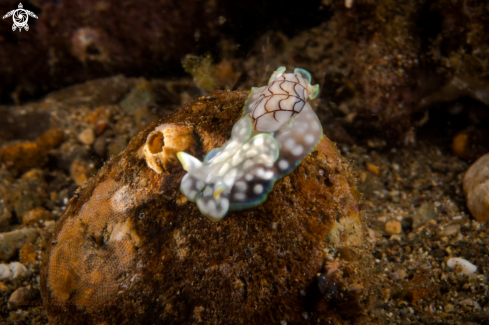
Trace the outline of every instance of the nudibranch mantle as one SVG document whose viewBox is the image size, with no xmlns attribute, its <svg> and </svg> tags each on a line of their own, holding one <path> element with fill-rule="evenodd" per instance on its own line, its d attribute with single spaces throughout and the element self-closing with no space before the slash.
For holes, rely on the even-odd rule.
<svg viewBox="0 0 489 325">
<path fill-rule="evenodd" d="M 272 132 L 276 131 L 282 127 L 294 117 L 301 112 L 309 98 L 313 99 L 318 95 L 319 89 L 318 85 L 313 86 L 310 84 L 311 78 L 310 74 L 306 70 L 300 69 L 295 69 L 294 73 L 284 74 L 286 67 L 279 67 L 272 75 L 267 86 L 259 88 L 252 88 L 251 101 L 247 101 L 245 105 L 245 114 L 249 113 L 252 116 L 255 130 L 263 132 Z M 252 96 L 259 93 L 258 97 Z"/>
<path fill-rule="evenodd" d="M 196 203 L 200 211 L 213 222 L 219 222 L 229 210 L 239 210 L 254 207 L 264 202 L 275 181 L 290 173 L 316 146 L 323 137 L 322 127 L 313 109 L 307 102 L 308 98 L 313 99 L 318 95 L 319 85 L 310 85 L 311 75 L 305 70 L 296 68 L 293 73 L 285 73 L 285 67 L 280 67 L 271 76 L 268 85 L 252 89 L 245 103 L 242 118 L 233 126 L 231 137 L 222 148 L 215 148 L 206 155 L 203 162 L 184 152 L 180 152 L 176 155 L 188 173 L 182 178 L 180 190 L 189 200 Z"/>
</svg>

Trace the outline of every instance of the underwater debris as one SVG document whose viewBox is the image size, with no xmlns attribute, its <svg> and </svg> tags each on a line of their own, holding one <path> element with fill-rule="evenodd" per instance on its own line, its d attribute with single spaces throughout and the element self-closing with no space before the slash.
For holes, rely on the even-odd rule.
<svg viewBox="0 0 489 325">
<path fill-rule="evenodd" d="M 78 139 L 83 143 L 87 145 L 91 145 L 94 143 L 95 139 L 95 133 L 93 129 L 91 128 L 86 128 L 78 135 Z"/>
<path fill-rule="evenodd" d="M 240 74 L 235 72 L 230 61 L 224 59 L 217 64 L 213 63 L 213 60 L 210 54 L 203 56 L 199 56 L 187 54 L 182 61 L 182 65 L 185 71 L 193 76 L 193 79 L 197 87 L 202 88 L 208 92 L 212 91 L 218 88 L 228 89 L 232 89 Z"/>
<path fill-rule="evenodd" d="M 188 54 L 182 61 L 182 65 L 185 71 L 193 76 L 193 79 L 198 88 L 202 88 L 208 91 L 213 91 L 216 87 L 216 82 L 214 78 L 213 79 L 214 68 L 212 64 L 212 58 L 209 54 L 203 57 Z"/>
<path fill-rule="evenodd" d="M 480 128 L 474 128 L 472 125 L 467 128 L 459 132 L 453 136 L 452 143 L 452 150 L 454 154 L 463 159 L 467 161 L 473 161 L 477 159 L 489 151 L 489 143 L 487 140 L 489 137 L 489 129 L 483 126 Z"/>
<path fill-rule="evenodd" d="M 475 78 L 472 76 L 456 76 L 437 91 L 421 99 L 419 103 L 420 107 L 427 107 L 442 102 L 449 102 L 465 96 L 479 101 L 489 106 L 489 85 L 487 81 L 482 80 Z"/>
<path fill-rule="evenodd" d="M 108 46 L 110 46 L 110 37 L 102 30 L 90 27 L 83 27 L 74 31 L 71 38 L 71 53 L 85 65 L 88 61 L 97 61 L 105 63 L 110 58 L 110 54 Z"/>
<path fill-rule="evenodd" d="M 319 85 L 310 85 L 311 75 L 305 70 L 296 68 L 293 73 L 285 74 L 286 67 L 280 67 L 272 75 L 267 86 L 252 89 L 244 106 L 242 118 L 234 125 L 230 140 L 221 148 L 214 148 L 206 156 L 203 162 L 184 152 L 177 153 L 183 167 L 188 173 L 182 180 L 180 189 L 187 199 L 196 203 L 200 211 L 212 221 L 216 222 L 221 220 L 229 210 L 238 210 L 253 207 L 265 201 L 276 180 L 290 173 L 314 148 L 322 138 L 322 127 L 312 108 L 307 102 L 308 98 L 313 99 L 319 94 Z"/>
</svg>

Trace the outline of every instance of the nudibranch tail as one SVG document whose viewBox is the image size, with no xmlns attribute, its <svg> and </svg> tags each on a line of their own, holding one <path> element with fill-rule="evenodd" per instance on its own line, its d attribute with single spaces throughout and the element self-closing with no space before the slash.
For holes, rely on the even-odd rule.
<svg viewBox="0 0 489 325">
<path fill-rule="evenodd" d="M 177 157 L 182 165 L 183 169 L 192 174 L 196 175 L 201 174 L 201 170 L 203 165 L 201 161 L 191 155 L 184 152 L 177 152 Z"/>
<path fill-rule="evenodd" d="M 190 201 L 195 201 L 201 213 L 214 222 L 220 221 L 228 211 L 254 207 L 264 201 L 276 181 L 289 173 L 312 151 L 322 138 L 322 127 L 314 111 L 307 101 L 316 97 L 319 92 L 319 85 L 310 85 L 311 75 L 305 69 L 296 68 L 293 73 L 285 74 L 285 67 L 280 67 L 272 75 L 267 86 L 252 89 L 244 105 L 243 116 L 233 127 L 230 138 L 222 148 L 212 149 L 205 157 L 203 162 L 183 152 L 178 152 L 178 157 L 187 173 L 182 180 L 181 191 Z"/>
</svg>

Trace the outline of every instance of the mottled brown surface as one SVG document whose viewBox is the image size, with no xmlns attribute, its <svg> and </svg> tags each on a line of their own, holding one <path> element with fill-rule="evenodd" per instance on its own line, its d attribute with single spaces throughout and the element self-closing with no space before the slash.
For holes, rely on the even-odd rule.
<svg viewBox="0 0 489 325">
<path fill-rule="evenodd" d="M 125 151 L 107 163 L 71 200 L 71 204 L 57 226 L 45 255 L 41 279 L 42 294 L 52 323 L 94 323 L 101 322 L 123 324 L 145 323 L 195 323 L 256 324 L 285 322 L 292 323 L 308 323 L 315 320 L 330 320 L 339 324 L 361 312 L 359 301 L 364 273 L 355 267 L 355 261 L 361 261 L 363 240 L 359 208 L 360 195 L 353 186 L 353 178 L 334 144 L 325 138 L 294 172 L 276 183 L 266 202 L 253 209 L 229 213 L 220 223 L 214 224 L 201 214 L 195 204 L 187 201 L 178 190 L 184 171 L 156 174 L 138 154 L 149 133 L 162 123 L 193 124 L 198 144 L 197 157 L 201 158 L 212 148 L 223 145 L 229 137 L 232 126 L 241 115 L 241 108 L 248 93 L 218 91 L 209 96 L 191 102 L 175 113 L 155 123 L 133 139 Z M 321 295 L 329 292 L 328 285 L 318 288 L 317 274 L 327 270 L 330 282 L 337 270 L 325 265 L 330 253 L 338 252 L 353 264 L 345 272 L 345 279 L 337 281 L 345 297 L 341 304 L 328 303 L 338 295 Z M 194 112 L 197 104 L 200 113 Z"/>
<path fill-rule="evenodd" d="M 379 1 L 365 0 L 354 0 L 350 9 L 345 6 L 345 0 L 325 0 L 318 6 L 317 15 L 327 10 L 331 15 L 329 19 L 323 19 L 322 24 L 296 34 L 291 37 L 282 30 L 271 31 L 256 40 L 254 50 L 247 54 L 246 58 L 236 60 L 248 78 L 243 78 L 244 89 L 264 83 L 277 66 L 300 67 L 310 71 L 313 81 L 321 85 L 320 101 L 316 101 L 319 116 L 326 134 L 333 140 L 343 143 L 353 143 L 351 135 L 362 141 L 378 137 L 392 145 L 415 144 L 420 126 L 432 123 L 429 128 L 450 139 L 454 132 L 467 130 L 469 125 L 474 125 L 478 134 L 488 126 L 489 87 L 487 81 L 489 69 L 488 6 L 487 1 L 441 0 L 432 1 L 420 0 Z M 468 146 L 483 147 L 482 153 L 488 151 L 487 141 L 469 141 Z M 449 129 L 443 122 L 449 120 Z"/>
<path fill-rule="evenodd" d="M 466 151 L 459 155 L 465 159 L 475 159 L 488 150 L 487 137 L 489 90 L 487 79 L 489 71 L 488 3 L 481 0 L 398 0 L 356 0 L 347 8 L 344 0 L 307 1 L 298 6 L 293 3 L 275 0 L 240 3 L 220 0 L 150 2 L 142 5 L 136 1 L 127 1 L 122 4 L 116 1 L 49 1 L 26 2 L 24 7 L 37 13 L 40 19 L 30 18 L 30 32 L 18 33 L 11 30 L 12 18 L 0 20 L 0 61 L 5 62 L 0 68 L 0 100 L 6 102 L 29 99 L 66 85 L 120 73 L 131 76 L 157 77 L 170 76 L 179 78 L 184 73 L 180 66 L 180 60 L 202 62 L 190 69 L 198 86 L 208 91 L 219 88 L 246 90 L 265 81 L 278 66 L 301 67 L 309 70 L 322 89 L 318 112 L 324 124 L 334 124 L 326 133 L 333 141 L 353 143 L 352 134 L 369 139 L 374 134 L 392 145 L 414 144 L 420 127 L 431 121 L 449 138 L 459 131 L 470 132 Z M 15 9 L 19 2 L 9 0 L 0 3 L 0 13 Z M 187 60 L 208 52 L 208 60 Z M 441 114 L 441 121 L 450 120 L 450 129 L 432 114 Z"/>
<path fill-rule="evenodd" d="M 202 41 L 209 41 L 215 37 L 214 27 L 217 23 L 217 14 L 214 6 L 207 1 L 166 1 L 160 2 L 116 1 L 112 0 L 100 1 L 54 1 L 48 0 L 23 3 L 25 9 L 35 12 L 39 18 L 29 18 L 28 23 L 30 27 L 29 32 L 12 32 L 12 18 L 0 20 L 0 59 L 3 63 L 0 69 L 2 76 L 0 83 L 0 93 L 7 99 L 11 93 L 15 99 L 30 93 L 38 94 L 63 86 L 99 77 L 122 73 L 133 75 L 140 75 L 145 71 L 150 75 L 179 71 L 180 58 L 197 47 L 209 48 Z M 0 4 L 1 16 L 18 7 L 18 1 L 7 0 Z"/>
<path fill-rule="evenodd" d="M 22 173 L 36 167 L 42 167 L 47 161 L 47 157 L 48 151 L 58 146 L 63 140 L 64 136 L 62 131 L 57 128 L 52 128 L 41 135 L 36 141 L 15 143 L 1 148 L 0 151 L 0 163 L 13 170 L 17 173 Z"/>
</svg>

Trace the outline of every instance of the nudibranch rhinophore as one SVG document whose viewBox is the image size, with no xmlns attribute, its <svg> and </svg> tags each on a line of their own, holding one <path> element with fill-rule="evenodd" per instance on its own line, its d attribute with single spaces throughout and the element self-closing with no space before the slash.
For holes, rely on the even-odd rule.
<svg viewBox="0 0 489 325">
<path fill-rule="evenodd" d="M 200 211 L 213 222 L 219 222 L 229 210 L 239 210 L 253 207 L 263 203 L 277 180 L 291 172 L 316 146 L 323 137 L 322 127 L 313 109 L 307 102 L 308 98 L 313 99 L 319 94 L 319 85 L 310 85 L 311 75 L 305 70 L 296 68 L 293 73 L 285 73 L 286 67 L 280 67 L 272 75 L 267 85 L 259 88 L 252 88 L 248 98 L 245 102 L 243 116 L 233 127 L 231 137 L 222 148 L 215 148 L 206 155 L 203 162 L 184 152 L 180 152 L 176 155 L 188 173 L 182 178 L 180 190 L 189 200 L 196 203 Z"/>
</svg>

